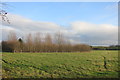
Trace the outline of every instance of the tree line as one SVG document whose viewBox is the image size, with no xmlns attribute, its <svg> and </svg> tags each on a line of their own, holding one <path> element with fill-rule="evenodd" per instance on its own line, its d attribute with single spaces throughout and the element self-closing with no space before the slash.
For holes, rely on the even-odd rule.
<svg viewBox="0 0 120 80">
<path fill-rule="evenodd" d="M 5 41 L 3 41 L 1 42 L 2 46 L 2 51 L 5 52 L 75 52 L 90 51 L 91 49 L 92 48 L 88 45 L 84 44 L 73 44 L 69 41 L 71 40 L 66 39 L 64 35 L 60 32 L 55 33 L 53 38 L 50 34 L 46 34 L 43 39 L 43 36 L 42 38 L 40 33 L 35 33 L 33 36 L 30 32 L 25 38 L 26 39 L 18 38 L 17 40 L 16 33 L 14 32 L 10 32 L 8 36 L 8 39 Z"/>
<path fill-rule="evenodd" d="M 92 46 L 90 47 L 94 50 L 120 50 L 120 45 L 112 45 L 108 46 Z"/>
</svg>

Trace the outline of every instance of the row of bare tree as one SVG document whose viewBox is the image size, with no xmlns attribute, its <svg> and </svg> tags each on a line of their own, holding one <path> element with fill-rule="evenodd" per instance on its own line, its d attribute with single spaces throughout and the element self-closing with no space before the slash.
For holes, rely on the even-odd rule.
<svg viewBox="0 0 120 80">
<path fill-rule="evenodd" d="M 17 40 L 16 34 L 14 32 L 10 32 L 9 37 L 8 35 L 8 40 L 6 41 L 2 41 L 2 51 L 5 52 L 77 52 L 86 51 L 90 51 L 91 49 L 89 45 L 81 44 L 71 44 L 71 42 L 67 39 L 65 39 L 64 35 L 61 33 L 60 32 L 56 33 L 55 32 L 54 39 L 50 34 L 46 34 L 43 39 L 43 36 L 42 38 L 40 33 L 35 33 L 34 36 L 32 34 L 28 34 L 25 39 L 19 38 Z"/>
</svg>

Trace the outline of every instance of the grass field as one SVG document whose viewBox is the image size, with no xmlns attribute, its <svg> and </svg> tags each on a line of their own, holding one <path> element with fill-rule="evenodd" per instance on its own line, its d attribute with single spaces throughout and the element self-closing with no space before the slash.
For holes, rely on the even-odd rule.
<svg viewBox="0 0 120 80">
<path fill-rule="evenodd" d="M 2 74 L 3 78 L 97 78 L 95 77 L 99 78 L 100 77 L 105 78 L 118 77 L 118 51 L 92 51 L 90 52 L 72 53 L 3 53 L 2 56 Z"/>
</svg>

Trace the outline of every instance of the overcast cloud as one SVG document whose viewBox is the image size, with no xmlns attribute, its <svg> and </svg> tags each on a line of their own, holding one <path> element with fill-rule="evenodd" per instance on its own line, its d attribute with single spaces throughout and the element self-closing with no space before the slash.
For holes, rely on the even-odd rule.
<svg viewBox="0 0 120 80">
<path fill-rule="evenodd" d="M 117 44 L 118 38 L 118 27 L 110 24 L 97 24 L 81 21 L 77 21 L 70 23 L 70 26 L 66 28 L 61 26 L 58 24 L 51 22 L 34 21 L 18 15 L 10 14 L 9 13 L 8 17 L 11 23 L 9 25 L 8 23 L 3 21 L 2 28 L 0 30 L 1 31 L 3 32 L 2 37 L 3 40 L 7 38 L 6 37 L 7 35 L 10 30 L 14 30 L 18 35 L 18 37 L 20 37 L 26 34 L 31 33 L 37 32 L 44 33 L 50 33 L 52 34 L 58 31 L 61 31 L 65 36 L 71 40 L 71 42 L 76 43 L 84 43 L 92 45 L 108 45 Z"/>
</svg>

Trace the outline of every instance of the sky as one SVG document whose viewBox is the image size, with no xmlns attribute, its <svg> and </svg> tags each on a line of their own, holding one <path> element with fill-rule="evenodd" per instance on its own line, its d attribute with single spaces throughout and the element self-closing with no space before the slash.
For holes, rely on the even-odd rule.
<svg viewBox="0 0 120 80">
<path fill-rule="evenodd" d="M 4 7 L 2 8 L 9 12 L 8 15 L 7 15 L 10 20 L 11 23 L 9 25 L 7 22 L 3 22 L 2 27 L 0 30 L 2 30 L 3 34 L 2 35 L 2 39 L 6 39 L 7 34 L 9 34 L 8 32 L 11 30 L 15 30 L 18 34 L 20 37 L 25 35 L 28 33 L 40 32 L 43 33 L 48 33 L 52 34 L 58 31 L 61 31 L 66 37 L 70 39 L 71 42 L 76 43 L 83 43 L 91 45 L 110 45 L 117 44 L 118 38 L 118 11 L 117 7 L 118 3 L 116 2 L 8 2 L 8 3 L 7 7 L 2 6 Z"/>
</svg>

